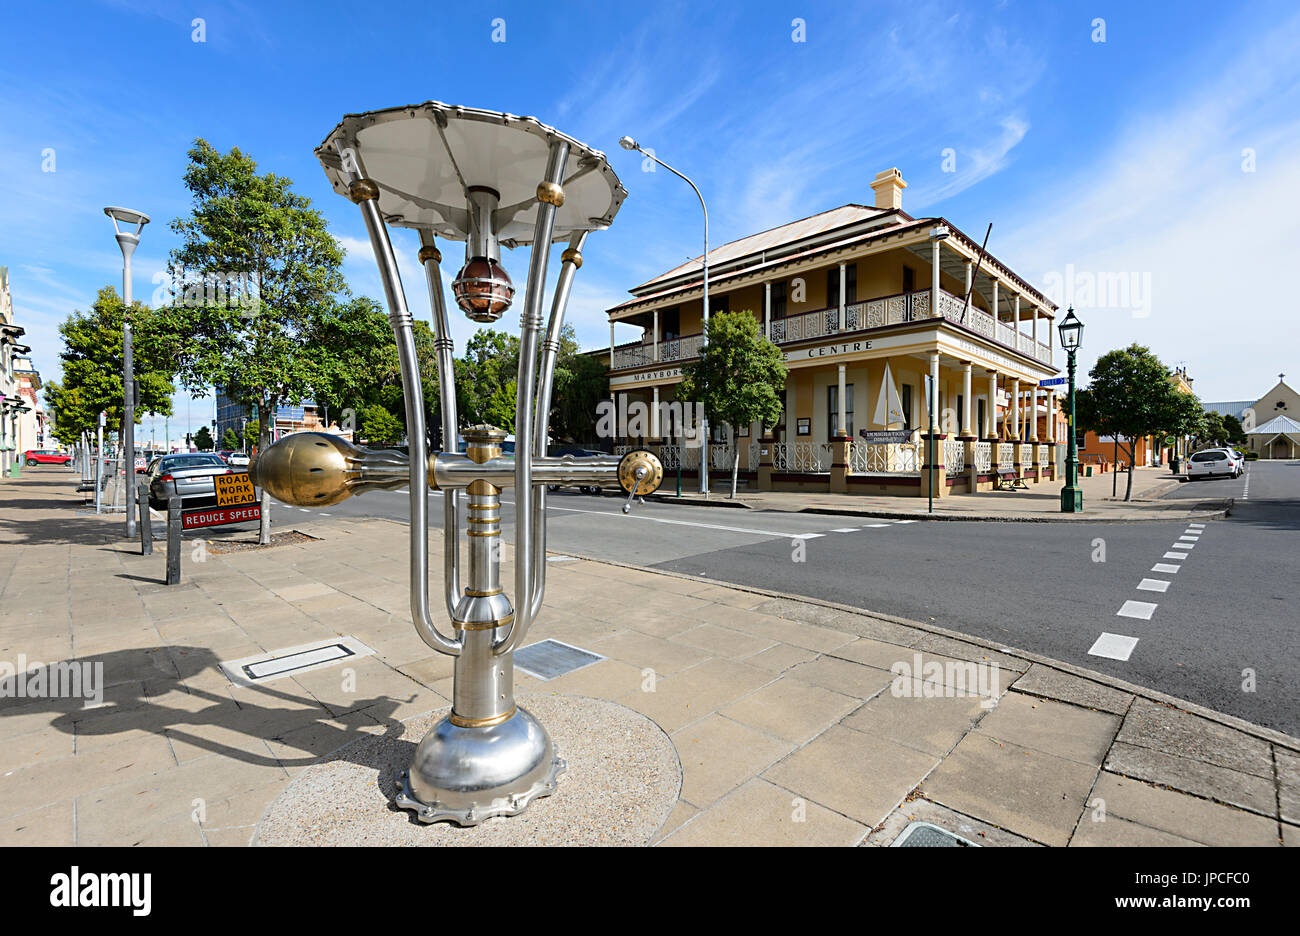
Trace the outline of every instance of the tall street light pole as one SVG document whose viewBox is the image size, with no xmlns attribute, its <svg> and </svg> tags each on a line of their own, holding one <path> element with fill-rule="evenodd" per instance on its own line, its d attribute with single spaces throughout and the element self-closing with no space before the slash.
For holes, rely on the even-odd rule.
<svg viewBox="0 0 1300 936">
<path fill-rule="evenodd" d="M 117 241 L 123 256 L 123 288 L 124 310 L 123 339 L 123 380 L 124 402 L 122 446 L 126 512 L 125 535 L 129 538 L 136 537 L 134 427 L 135 410 L 132 337 L 130 318 L 132 299 L 131 257 L 138 245 L 140 232 L 150 219 L 145 214 L 125 208 L 109 206 L 103 210 L 114 223 Z"/>
<path fill-rule="evenodd" d="M 1081 345 L 1083 325 L 1076 317 L 1072 305 L 1068 310 L 1067 316 L 1058 327 L 1062 346 L 1067 352 L 1068 368 L 1069 406 L 1068 435 L 1065 485 L 1061 492 L 1061 511 L 1067 513 L 1077 513 L 1083 510 L 1083 495 L 1078 483 L 1078 464 L 1076 418 L 1076 354 Z"/>
<path fill-rule="evenodd" d="M 702 342 L 702 350 L 708 344 L 709 302 L 708 256 L 708 220 L 707 207 L 699 189 L 690 178 L 645 150 L 631 136 L 625 136 L 620 139 L 620 146 L 626 150 L 639 152 L 685 181 L 692 188 L 700 202 L 704 217 L 703 287 Z M 707 496 L 709 492 L 708 479 L 710 463 L 710 456 L 707 415 L 702 417 L 699 429 L 702 439 L 699 493 Z"/>
</svg>

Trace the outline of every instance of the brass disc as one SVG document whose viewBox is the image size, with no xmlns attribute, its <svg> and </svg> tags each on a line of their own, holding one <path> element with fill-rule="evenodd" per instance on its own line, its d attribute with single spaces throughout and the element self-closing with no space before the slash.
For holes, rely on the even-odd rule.
<svg viewBox="0 0 1300 936">
<path fill-rule="evenodd" d="M 631 493 L 634 486 L 637 488 L 635 492 L 639 497 L 652 493 L 660 487 L 663 477 L 663 466 L 657 456 L 647 450 L 632 450 L 624 455 L 618 466 L 618 481 L 625 493 Z M 642 467 L 647 468 L 647 472 L 638 485 L 636 479 L 636 471 Z"/>
</svg>

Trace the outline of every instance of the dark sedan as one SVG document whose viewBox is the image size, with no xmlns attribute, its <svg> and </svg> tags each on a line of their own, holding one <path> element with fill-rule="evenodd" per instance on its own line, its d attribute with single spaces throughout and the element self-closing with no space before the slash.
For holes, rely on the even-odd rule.
<svg viewBox="0 0 1300 936">
<path fill-rule="evenodd" d="M 216 506 L 215 476 L 239 473 L 218 455 L 203 453 L 182 453 L 164 456 L 154 461 L 148 468 L 149 498 L 151 507 L 158 510 L 166 510 L 170 497 L 181 496 L 184 508 Z"/>
</svg>

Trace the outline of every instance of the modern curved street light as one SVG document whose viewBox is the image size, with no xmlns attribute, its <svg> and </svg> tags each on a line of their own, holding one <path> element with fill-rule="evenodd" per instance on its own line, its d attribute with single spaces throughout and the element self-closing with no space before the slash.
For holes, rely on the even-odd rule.
<svg viewBox="0 0 1300 936">
<path fill-rule="evenodd" d="M 619 142 L 621 147 L 629 151 L 637 151 L 674 174 L 690 185 L 700 202 L 704 217 L 703 288 L 702 347 L 707 346 L 708 340 L 709 304 L 708 255 L 708 220 L 707 207 L 700 191 L 691 179 L 643 148 L 631 136 L 623 136 Z M 710 455 L 707 415 L 704 415 L 699 431 L 702 437 L 701 463 L 699 493 L 707 496 L 709 492 L 708 481 Z"/>
<path fill-rule="evenodd" d="M 134 429 L 135 402 L 134 395 L 133 356 L 130 316 L 132 297 L 131 257 L 139 242 L 139 236 L 143 228 L 150 220 L 148 215 L 129 209 L 111 206 L 104 209 L 104 213 L 113 221 L 117 241 L 123 256 L 123 289 L 124 311 L 123 338 L 123 380 L 124 404 L 122 445 L 126 514 L 125 534 L 128 539 L 136 536 Z"/>
</svg>

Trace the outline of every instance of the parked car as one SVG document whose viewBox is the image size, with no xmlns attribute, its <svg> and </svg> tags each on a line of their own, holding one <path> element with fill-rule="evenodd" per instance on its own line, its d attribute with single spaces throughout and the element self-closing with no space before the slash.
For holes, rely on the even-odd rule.
<svg viewBox="0 0 1300 936">
<path fill-rule="evenodd" d="M 561 445 L 552 447 L 550 453 L 553 456 L 561 456 L 568 455 L 580 458 L 606 455 L 607 453 L 595 450 L 589 450 L 577 445 Z M 601 488 L 597 485 L 580 484 L 576 485 L 570 485 L 550 484 L 547 489 L 552 492 L 557 491 L 563 487 L 575 487 L 582 493 L 594 495 L 601 495 Z"/>
<path fill-rule="evenodd" d="M 250 458 L 246 452 L 224 450 L 216 453 L 230 465 L 234 467 L 248 467 L 250 463 Z"/>
<path fill-rule="evenodd" d="M 1207 449 L 1194 453 L 1189 459 L 1187 471 L 1188 481 L 1219 476 L 1235 478 L 1242 472 L 1242 465 L 1230 451 L 1223 449 Z"/>
<path fill-rule="evenodd" d="M 53 464 L 67 466 L 72 462 L 73 458 L 71 454 L 50 450 L 28 450 L 23 453 L 26 466 L 31 467 L 42 464 Z"/>
<path fill-rule="evenodd" d="M 216 506 L 215 476 L 238 473 L 226 461 L 216 454 L 204 453 L 183 453 L 164 456 L 154 461 L 148 468 L 149 500 L 151 508 L 165 510 L 171 497 L 181 496 L 183 509 Z"/>
</svg>

